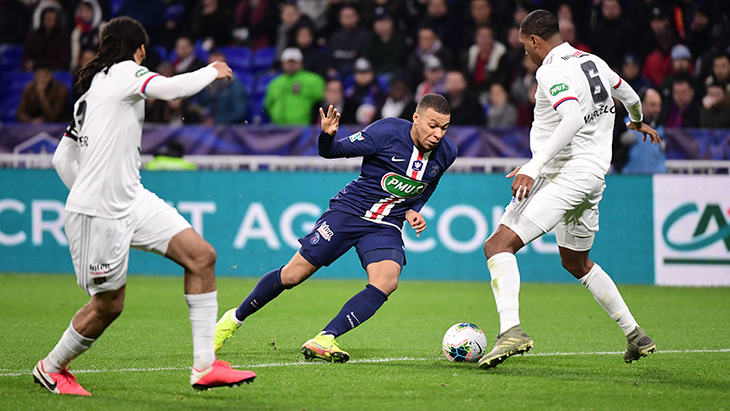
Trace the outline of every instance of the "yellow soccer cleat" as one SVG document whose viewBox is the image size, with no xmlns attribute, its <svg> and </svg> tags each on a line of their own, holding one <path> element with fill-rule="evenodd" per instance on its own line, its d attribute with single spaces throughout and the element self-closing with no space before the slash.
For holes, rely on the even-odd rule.
<svg viewBox="0 0 730 411">
<path fill-rule="evenodd" d="M 240 326 L 240 324 L 236 323 L 231 317 L 234 312 L 235 312 L 236 308 L 234 308 L 227 311 L 216 324 L 215 328 L 214 341 L 214 348 L 216 353 L 230 337 L 232 339 L 233 334 Z"/>
<path fill-rule="evenodd" d="M 522 331 L 520 325 L 516 325 L 498 336 L 494 348 L 480 359 L 478 366 L 483 369 L 493 368 L 500 364 L 509 357 L 527 352 L 533 347 L 534 343 L 530 337 Z"/>
<path fill-rule="evenodd" d="M 302 347 L 302 352 L 306 360 L 321 360 L 331 362 L 343 363 L 349 361 L 349 354 L 339 348 L 339 347 L 333 336 L 324 334 L 319 334 L 315 337 L 307 341 Z"/>
</svg>

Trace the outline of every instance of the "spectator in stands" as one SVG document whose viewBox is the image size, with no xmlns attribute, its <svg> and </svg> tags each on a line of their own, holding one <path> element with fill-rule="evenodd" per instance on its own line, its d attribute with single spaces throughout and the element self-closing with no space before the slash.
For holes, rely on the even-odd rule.
<svg viewBox="0 0 730 411">
<path fill-rule="evenodd" d="M 228 46 L 231 42 L 231 35 L 233 27 L 233 22 L 230 10 L 221 6 L 218 0 L 198 0 L 197 4 L 192 15 L 192 23 L 191 27 L 193 37 L 197 40 L 203 40 L 204 47 L 209 50 L 219 46 Z"/>
<path fill-rule="evenodd" d="M 82 50 L 81 55 L 79 59 L 78 66 L 81 67 L 85 66 L 88 63 L 96 56 L 96 49 L 93 50 L 87 49 L 86 50 Z M 71 102 L 75 102 L 81 96 L 78 92 L 77 88 L 74 86 L 72 90 L 72 97 Z M 73 85 L 77 84 L 79 78 L 78 76 L 78 72 L 74 70 L 73 75 Z"/>
<path fill-rule="evenodd" d="M 188 16 L 189 12 L 186 7 L 186 3 L 181 0 L 170 0 L 165 2 L 165 10 L 162 18 L 163 22 L 161 29 L 155 39 L 154 44 L 161 46 L 165 49 L 165 53 L 174 48 L 177 40 L 183 34 L 183 29 L 187 29 L 184 19 Z M 147 54 L 154 49 L 148 46 Z M 145 63 L 149 64 L 146 58 Z"/>
<path fill-rule="evenodd" d="M 75 26 L 71 34 L 71 59 L 70 68 L 73 73 L 82 66 L 80 62 L 81 55 L 84 50 L 97 50 L 100 43 L 100 39 L 99 35 L 101 26 L 105 23 L 102 19 L 102 12 L 97 0 L 84 0 L 79 5 L 76 11 Z"/>
<path fill-rule="evenodd" d="M 420 23 L 423 26 L 432 27 L 447 49 L 453 50 L 455 55 L 460 55 L 461 43 L 460 37 L 461 31 L 460 22 L 457 14 L 457 10 L 452 10 L 450 4 L 447 0 L 428 0 L 426 14 Z"/>
<path fill-rule="evenodd" d="M 301 51 L 296 48 L 286 48 L 281 56 L 282 73 L 278 75 L 269 83 L 264 101 L 264 105 L 273 123 L 281 125 L 309 124 L 312 106 L 323 98 L 325 82 L 323 78 L 317 74 L 302 69 L 303 63 L 303 57 Z"/>
<path fill-rule="evenodd" d="M 303 55 L 303 59 L 304 69 L 318 74 L 322 76 L 326 75 L 327 68 L 329 67 L 328 61 L 329 57 L 326 51 L 314 42 L 314 33 L 312 27 L 306 25 L 302 25 L 297 30 L 295 43 L 297 48 L 299 48 Z M 317 116 L 319 119 L 319 114 L 317 111 Z"/>
<path fill-rule="evenodd" d="M 176 74 L 187 73 L 197 70 L 205 66 L 205 64 L 195 53 L 195 49 L 191 38 L 187 36 L 182 36 L 178 38 L 175 48 L 176 56 L 173 65 Z"/>
<path fill-rule="evenodd" d="M 279 18 L 279 13 L 276 6 L 279 2 L 276 0 L 239 0 L 235 7 L 234 20 L 234 36 L 237 43 L 250 46 L 254 50 L 261 48 L 275 46 L 276 42 L 277 27 L 275 23 Z"/>
<path fill-rule="evenodd" d="M 534 118 L 534 109 L 536 102 L 537 81 L 533 81 L 535 82 L 531 83 L 526 94 L 528 100 L 522 103 L 518 104 L 517 108 L 518 114 L 517 125 L 525 127 L 531 126 Z"/>
<path fill-rule="evenodd" d="M 379 107 L 376 113 L 376 118 L 384 118 L 389 117 L 400 118 L 410 120 L 417 104 L 412 95 L 409 84 L 402 76 L 395 75 L 389 82 L 389 93 L 381 107 Z"/>
<path fill-rule="evenodd" d="M 700 113 L 700 118 L 699 127 L 704 128 L 730 128 L 730 93 L 726 91 L 722 84 L 718 83 L 711 83 L 707 88 L 706 96 L 702 100 L 702 107 Z"/>
<path fill-rule="evenodd" d="M 643 121 L 653 127 L 657 132 L 662 140 L 661 144 L 657 145 L 647 143 L 643 141 L 643 135 L 639 132 L 627 129 L 620 137 L 620 141 L 628 151 L 627 160 L 621 169 L 621 173 L 626 174 L 643 174 L 666 173 L 667 169 L 665 164 L 666 158 L 665 151 L 666 143 L 664 126 L 658 121 L 662 106 L 662 99 L 659 92 L 652 88 L 647 88 L 643 94 L 642 105 Z M 630 121 L 627 115 L 623 122 L 624 124 Z"/>
<path fill-rule="evenodd" d="M 313 24 L 309 18 L 309 17 L 302 15 L 295 1 L 286 1 L 281 5 L 280 16 L 280 22 L 276 34 L 276 44 L 277 56 L 281 56 L 285 48 L 293 47 L 295 43 L 295 33 L 299 26 L 306 25 L 313 27 Z"/>
<path fill-rule="evenodd" d="M 627 52 L 635 53 L 637 49 L 638 32 L 631 21 L 622 17 L 621 5 L 618 0 L 603 0 L 601 4 L 601 12 L 603 19 L 598 21 L 592 31 L 591 46 L 596 55 L 601 56 L 610 67 L 619 68 L 623 57 Z"/>
<path fill-rule="evenodd" d="M 694 8 L 692 22 L 687 33 L 686 42 L 693 56 L 701 56 L 709 47 L 712 42 L 711 35 L 711 31 L 712 27 L 711 22 L 709 7 L 703 5 L 699 5 Z"/>
<path fill-rule="evenodd" d="M 147 170 L 157 171 L 161 170 L 170 171 L 195 170 L 198 167 L 194 164 L 182 158 L 185 153 L 184 145 L 176 141 L 170 141 L 155 151 L 154 157 L 146 166 Z"/>
<path fill-rule="evenodd" d="M 518 117 L 518 112 L 516 107 L 509 100 L 509 96 L 504 86 L 500 83 L 495 83 L 490 87 L 489 94 L 489 104 L 487 114 L 487 126 L 491 128 L 500 127 L 511 127 L 517 125 Z"/>
<path fill-rule="evenodd" d="M 41 26 L 36 30 L 29 32 L 26 38 L 23 51 L 22 62 L 24 69 L 29 71 L 34 70 L 34 66 L 36 62 L 41 60 L 50 65 L 52 70 L 68 70 L 70 62 L 70 36 L 68 31 L 64 28 L 60 26 L 60 15 L 61 11 L 60 6 L 49 5 L 41 13 Z"/>
<path fill-rule="evenodd" d="M 491 26 L 497 33 L 502 31 L 496 28 L 497 23 L 493 17 L 493 8 L 490 0 L 470 0 L 469 4 L 470 6 L 468 15 L 461 23 L 460 45 L 459 50 L 466 50 L 472 45 L 476 35 L 477 28 L 483 26 Z"/>
<path fill-rule="evenodd" d="M 423 27 L 418 30 L 417 37 L 417 44 L 416 49 L 408 56 L 406 65 L 408 76 L 412 86 L 414 87 L 423 81 L 424 65 L 425 61 L 430 59 L 430 56 L 435 56 L 445 66 L 450 67 L 452 55 L 448 50 L 444 48 L 439 38 L 434 30 L 429 27 Z"/>
<path fill-rule="evenodd" d="M 505 45 L 507 50 L 502 59 L 502 64 L 504 65 L 507 76 L 507 82 L 510 84 L 523 75 L 524 71 L 522 64 L 525 53 L 522 45 L 519 40 L 519 26 L 511 26 L 507 31 L 507 39 Z"/>
<path fill-rule="evenodd" d="M 192 105 L 189 98 L 167 101 L 148 97 L 145 101 L 145 120 L 150 123 L 157 123 L 166 124 L 175 127 L 179 127 L 185 124 L 196 124 L 202 122 L 202 109 L 198 106 Z M 172 64 L 168 62 L 163 62 L 158 66 L 156 71 L 161 75 L 167 77 L 171 77 L 175 75 L 175 70 Z"/>
<path fill-rule="evenodd" d="M 699 126 L 700 105 L 699 101 L 695 98 L 695 91 L 692 87 L 693 82 L 691 77 L 685 75 L 676 77 L 672 85 L 672 96 L 663 105 L 659 123 L 664 124 L 666 128 L 695 128 Z"/>
<path fill-rule="evenodd" d="M 375 9 L 374 15 L 373 32 L 369 38 L 365 53 L 366 58 L 370 61 L 376 73 L 390 78 L 396 71 L 401 70 L 405 62 L 408 52 L 405 37 L 395 26 L 394 20 L 385 7 L 380 6 Z"/>
<path fill-rule="evenodd" d="M 659 47 L 659 40 L 663 32 L 673 32 L 673 28 L 670 21 L 667 12 L 661 7 L 656 6 L 648 8 L 650 17 L 648 26 L 651 30 L 643 30 L 639 41 L 638 54 L 640 58 L 644 59 L 653 51 Z M 642 20 L 646 20 L 646 13 L 642 18 Z"/>
<path fill-rule="evenodd" d="M 513 101 L 515 101 L 518 105 L 529 102 L 532 98 L 534 101 L 534 92 L 529 91 L 536 82 L 536 73 L 538 66 L 523 52 L 522 67 L 522 75 L 514 80 L 510 86 L 510 95 Z"/>
<path fill-rule="evenodd" d="M 451 125 L 461 126 L 463 125 L 484 126 L 486 121 L 483 108 L 476 94 L 469 89 L 469 85 L 463 72 L 456 70 L 452 70 L 446 73 L 445 94 L 451 108 Z"/>
<path fill-rule="evenodd" d="M 446 73 L 445 69 L 441 61 L 435 56 L 432 55 L 425 57 L 423 76 L 424 80 L 417 86 L 414 98 L 417 102 L 424 96 L 430 93 L 443 94 L 445 93 Z"/>
<path fill-rule="evenodd" d="M 68 98 L 69 90 L 59 81 L 53 78 L 50 65 L 42 61 L 36 61 L 33 81 L 27 84 L 23 91 L 21 99 L 16 113 L 16 117 L 19 122 L 28 123 L 39 123 L 68 121 L 70 118 L 70 111 L 68 108 Z"/>
<path fill-rule="evenodd" d="M 720 23 L 715 25 L 711 30 L 711 42 L 708 49 L 702 54 L 698 60 L 698 69 L 700 78 L 705 79 L 712 74 L 712 72 L 714 65 L 714 60 L 717 56 L 730 51 L 730 24 L 724 24 Z"/>
<path fill-rule="evenodd" d="M 730 91 L 730 54 L 726 53 L 721 53 L 715 56 L 712 61 L 712 74 L 705 79 L 705 85 L 714 84 L 720 84 L 726 91 Z"/>
<path fill-rule="evenodd" d="M 560 20 L 559 25 L 560 33 L 563 41 L 567 42 L 575 48 L 582 51 L 588 52 L 592 52 L 592 49 L 586 44 L 579 40 L 576 35 L 576 31 L 575 26 L 571 20 Z"/>
<path fill-rule="evenodd" d="M 25 40 L 28 31 L 30 15 L 27 8 L 18 0 L 5 0 L 0 2 L 0 44 L 22 44 Z"/>
<path fill-rule="evenodd" d="M 360 57 L 364 56 L 368 40 L 369 35 L 367 31 L 359 26 L 359 12 L 353 5 L 347 4 L 340 10 L 339 19 L 341 28 L 333 33 L 330 37 L 328 42 L 328 46 L 330 50 L 330 61 L 332 66 L 328 72 L 329 76 L 339 75 L 341 78 L 345 78 L 353 73 L 355 61 Z"/>
<path fill-rule="evenodd" d="M 203 124 L 207 125 L 243 123 L 245 121 L 248 107 L 248 96 L 244 86 L 235 74 L 231 81 L 219 80 L 214 81 L 211 85 L 203 89 L 194 99 L 202 108 L 204 117 Z M 208 64 L 212 63 L 216 61 L 226 62 L 226 58 L 224 54 L 219 52 L 212 52 L 209 56 Z"/>
<path fill-rule="evenodd" d="M 345 124 L 368 124 L 373 121 L 376 113 L 376 108 L 382 105 L 385 100 L 386 95 L 379 83 L 375 73 L 370 63 L 363 57 L 357 59 L 354 66 L 354 83 L 345 90 L 345 94 L 347 105 L 351 110 L 342 114 L 341 121 Z M 370 119 L 364 118 L 357 119 L 358 111 L 362 117 L 365 111 L 372 114 Z"/>
<path fill-rule="evenodd" d="M 475 43 L 469 48 L 466 60 L 466 65 L 469 76 L 469 80 L 473 89 L 485 95 L 492 84 L 496 82 L 506 83 L 508 78 L 506 68 L 502 62 L 502 60 L 506 52 L 506 48 L 502 43 L 495 41 L 493 30 L 487 26 L 480 26 L 476 32 Z"/>
<path fill-rule="evenodd" d="M 324 109 L 332 105 L 340 113 L 344 115 L 348 112 L 349 108 L 344 95 L 344 87 L 341 81 L 337 78 L 331 78 L 325 83 L 324 97 L 319 104 L 313 105 L 311 123 L 316 125 L 320 124 L 321 118 L 319 111 L 320 107 Z"/>
<path fill-rule="evenodd" d="M 652 82 L 642 75 L 639 57 L 634 54 L 627 54 L 623 60 L 620 73 L 622 79 L 628 82 L 631 87 L 639 93 L 644 90 L 652 86 Z"/>
<path fill-rule="evenodd" d="M 658 46 L 645 58 L 642 74 L 651 81 L 654 86 L 658 87 L 666 76 L 670 75 L 672 71 L 672 67 L 671 50 L 676 42 L 676 35 L 669 29 L 665 29 L 658 34 Z"/>
<path fill-rule="evenodd" d="M 684 45 L 678 44 L 673 47 L 671 52 L 672 64 L 672 74 L 664 78 L 659 88 L 663 100 L 671 99 L 672 89 L 673 80 L 681 75 L 691 80 L 691 85 L 694 90 L 702 90 L 702 85 L 693 76 L 693 66 L 692 57 L 689 48 Z"/>
</svg>

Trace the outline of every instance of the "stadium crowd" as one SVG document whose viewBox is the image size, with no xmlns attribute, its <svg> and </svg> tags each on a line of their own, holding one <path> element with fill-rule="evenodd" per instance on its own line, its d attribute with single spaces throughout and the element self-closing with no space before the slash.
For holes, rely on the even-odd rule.
<svg viewBox="0 0 730 411">
<path fill-rule="evenodd" d="M 577 48 L 600 56 L 644 97 L 652 101 L 645 114 L 655 127 L 706 128 L 730 128 L 730 2 L 719 0 L 373 0 L 356 1 L 336 0 L 1 0 L 0 5 L 0 37 L 3 122 L 53 122 L 69 120 L 74 97 L 72 73 L 95 55 L 100 27 L 114 15 L 128 15 L 142 22 L 151 37 L 145 66 L 167 76 L 195 70 L 214 60 L 226 60 L 236 73 L 233 83 L 218 82 L 192 99 L 170 102 L 147 100 L 147 122 L 174 124 L 235 124 L 249 121 L 282 124 L 316 124 L 318 106 L 333 104 L 342 114 L 344 124 L 366 124 L 385 116 L 409 118 L 418 99 L 429 92 L 444 94 L 452 105 L 452 124 L 496 127 L 531 125 L 535 86 L 535 65 L 526 57 L 519 41 L 519 23 L 530 10 L 543 7 L 557 13 L 564 40 Z M 625 115 L 617 115 L 617 123 L 622 123 Z"/>
</svg>

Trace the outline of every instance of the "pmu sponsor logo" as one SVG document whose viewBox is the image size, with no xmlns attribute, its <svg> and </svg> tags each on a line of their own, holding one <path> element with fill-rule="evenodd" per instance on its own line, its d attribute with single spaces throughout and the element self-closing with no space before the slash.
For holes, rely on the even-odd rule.
<svg viewBox="0 0 730 411">
<path fill-rule="evenodd" d="M 662 226 L 662 236 L 668 247 L 674 250 L 682 252 L 691 252 L 706 249 L 720 243 L 724 245 L 725 250 L 730 254 L 730 226 L 720 204 L 710 203 L 705 204 L 703 210 L 695 203 L 686 203 L 679 206 L 668 214 Z M 669 264 L 691 264 L 730 265 L 730 259 L 724 258 L 700 258 L 665 258 L 664 263 Z M 692 228 L 692 230 L 672 230 L 676 226 L 682 226 Z M 729 215 L 730 210 L 726 210 Z"/>
<path fill-rule="evenodd" d="M 579 50 L 577 50 L 572 54 L 561 56 L 562 59 L 566 61 L 572 58 L 584 57 L 590 55 Z"/>
<path fill-rule="evenodd" d="M 111 269 L 111 268 L 110 264 L 98 263 L 100 264 L 90 264 L 89 269 L 90 274 L 94 275 L 98 275 L 108 273 Z"/>
<path fill-rule="evenodd" d="M 595 110 L 591 113 L 585 116 L 584 117 L 584 123 L 589 123 L 594 121 L 604 114 L 609 113 L 615 114 L 616 108 L 615 110 L 615 105 L 609 107 L 606 105 L 604 105 L 599 108 Z"/>
<path fill-rule="evenodd" d="M 569 88 L 567 84 L 563 83 L 559 83 L 552 86 L 549 91 L 552 96 L 555 96 L 560 93 L 568 90 Z"/>
<path fill-rule="evenodd" d="M 325 221 L 317 228 L 317 231 L 321 236 L 323 238 L 327 241 L 330 241 L 333 236 L 334 236 L 334 232 L 333 231 Z"/>
<path fill-rule="evenodd" d="M 411 179 L 391 172 L 384 175 L 381 180 L 381 187 L 387 192 L 399 198 L 412 198 L 421 194 L 429 184 L 427 183 Z"/>
</svg>

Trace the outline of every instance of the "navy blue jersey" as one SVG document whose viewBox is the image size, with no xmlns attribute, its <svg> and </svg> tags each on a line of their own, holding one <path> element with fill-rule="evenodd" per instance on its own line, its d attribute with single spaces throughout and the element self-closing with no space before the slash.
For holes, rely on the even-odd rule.
<svg viewBox="0 0 730 411">
<path fill-rule="evenodd" d="M 410 135 L 412 123 L 406 120 L 393 118 L 385 118 L 371 124 L 361 131 L 345 138 L 336 139 L 324 133 L 320 133 L 319 142 L 319 152 L 322 157 L 330 158 L 363 156 L 361 171 L 359 178 L 349 183 L 335 196 L 330 200 L 329 208 L 358 216 L 375 223 L 392 224 L 401 229 L 407 210 L 420 211 L 435 189 L 442 175 L 454 161 L 457 155 L 457 146 L 446 135 L 433 150 L 424 153 L 417 149 Z"/>
</svg>

